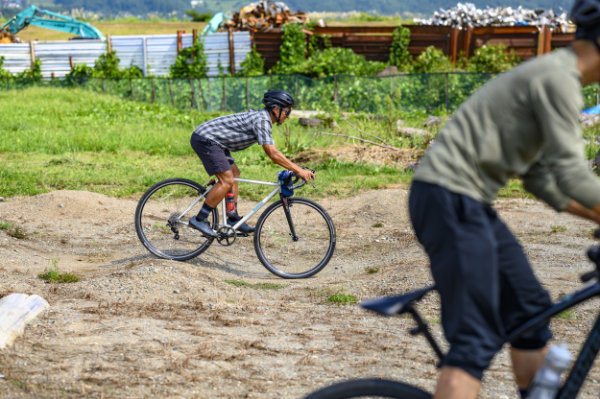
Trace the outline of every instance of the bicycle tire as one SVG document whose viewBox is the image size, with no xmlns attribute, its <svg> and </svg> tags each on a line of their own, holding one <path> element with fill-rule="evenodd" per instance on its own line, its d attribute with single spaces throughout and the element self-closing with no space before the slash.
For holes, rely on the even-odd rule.
<svg viewBox="0 0 600 399">
<path fill-rule="evenodd" d="M 204 236 L 198 231 L 186 224 L 189 218 L 196 215 L 202 206 L 202 200 L 195 204 L 193 208 L 188 210 L 185 215 L 180 215 L 206 188 L 191 180 L 179 178 L 173 178 L 156 183 L 145 192 L 139 201 L 135 213 L 135 228 L 139 239 L 146 249 L 157 257 L 171 260 L 184 261 L 198 256 L 210 246 L 213 240 Z M 219 218 L 217 208 L 215 208 L 208 220 L 211 227 L 217 226 Z"/>
<path fill-rule="evenodd" d="M 354 379 L 334 384 L 316 391 L 305 397 L 305 399 L 339 399 L 362 398 L 382 398 L 405 399 L 431 399 L 432 395 L 420 389 L 400 382 L 382 379 L 372 378 L 366 379 Z"/>
<path fill-rule="evenodd" d="M 298 240 L 292 240 L 289 224 L 286 218 L 283 200 L 276 201 L 267 208 L 260 216 L 255 227 L 254 240 L 255 251 L 260 261 L 267 270 L 280 277 L 291 279 L 305 278 L 314 275 L 325 267 L 333 255 L 336 243 L 336 234 L 335 227 L 331 218 L 324 208 L 314 201 L 305 198 L 296 197 L 287 199 L 293 222 Z"/>
</svg>

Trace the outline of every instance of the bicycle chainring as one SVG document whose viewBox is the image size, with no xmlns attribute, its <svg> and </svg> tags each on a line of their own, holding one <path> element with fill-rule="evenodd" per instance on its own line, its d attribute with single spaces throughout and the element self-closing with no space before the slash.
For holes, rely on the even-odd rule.
<svg viewBox="0 0 600 399">
<path fill-rule="evenodd" d="M 231 245 L 236 241 L 237 235 L 236 231 L 232 228 L 228 226 L 222 226 L 217 230 L 218 237 L 216 238 L 218 243 L 223 246 L 229 246 Z"/>
</svg>

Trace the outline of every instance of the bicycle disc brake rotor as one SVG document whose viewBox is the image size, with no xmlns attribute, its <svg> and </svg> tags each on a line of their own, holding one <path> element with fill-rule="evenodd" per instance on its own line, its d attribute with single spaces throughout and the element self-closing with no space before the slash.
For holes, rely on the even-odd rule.
<svg viewBox="0 0 600 399">
<path fill-rule="evenodd" d="M 218 232 L 217 242 L 222 245 L 225 246 L 229 246 L 233 244 L 236 240 L 237 236 L 236 231 L 232 228 L 228 226 L 223 226 L 218 229 L 217 234 Z"/>
</svg>

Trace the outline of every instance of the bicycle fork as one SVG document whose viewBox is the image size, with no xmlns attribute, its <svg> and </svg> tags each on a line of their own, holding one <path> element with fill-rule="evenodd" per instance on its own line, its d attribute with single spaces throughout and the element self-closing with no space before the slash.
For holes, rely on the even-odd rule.
<svg viewBox="0 0 600 399">
<path fill-rule="evenodd" d="M 287 197 L 282 197 L 281 199 L 283 203 L 283 206 L 284 212 L 290 228 L 290 234 L 292 238 L 293 241 L 295 242 L 299 240 L 299 238 L 296 234 L 295 229 L 290 210 L 290 205 Z"/>
</svg>

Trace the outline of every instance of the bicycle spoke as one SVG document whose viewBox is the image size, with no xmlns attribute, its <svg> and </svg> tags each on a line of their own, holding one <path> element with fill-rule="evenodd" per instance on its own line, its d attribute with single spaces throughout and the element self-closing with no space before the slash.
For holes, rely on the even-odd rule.
<svg viewBox="0 0 600 399">
<path fill-rule="evenodd" d="M 262 216 L 258 223 L 255 239 L 255 248 L 262 263 L 272 272 L 283 277 L 292 278 L 307 277 L 317 272 L 326 265 L 332 254 L 335 243 L 335 230 L 331 221 L 325 211 L 312 201 L 299 198 L 289 199 L 291 215 L 296 235 L 293 239 L 288 221 L 285 214 L 283 204 L 278 202 L 265 211 L 266 216 Z"/>
<path fill-rule="evenodd" d="M 210 245 L 211 241 L 189 226 L 187 222 L 189 218 L 196 215 L 202 205 L 201 201 L 194 203 L 199 194 L 199 187 L 196 183 L 183 179 L 172 179 L 157 184 L 147 191 L 140 201 L 136 214 L 136 230 L 144 246 L 154 254 L 160 257 L 168 259 L 186 260 L 198 255 Z M 182 214 L 192 203 L 194 205 L 186 214 Z"/>
</svg>

